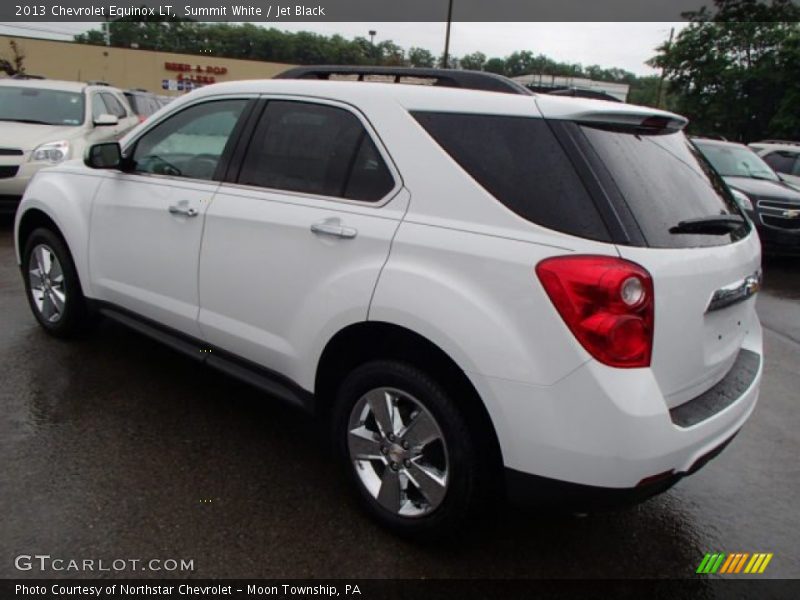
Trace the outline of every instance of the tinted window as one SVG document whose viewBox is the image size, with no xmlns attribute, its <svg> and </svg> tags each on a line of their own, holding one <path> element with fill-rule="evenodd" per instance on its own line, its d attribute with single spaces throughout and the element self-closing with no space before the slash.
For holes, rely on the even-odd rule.
<svg viewBox="0 0 800 600">
<path fill-rule="evenodd" d="M 797 154 L 784 151 L 776 151 L 778 152 L 773 152 L 763 157 L 764 161 L 773 169 L 779 173 L 792 174 L 796 171 Z"/>
<path fill-rule="evenodd" d="M 548 228 L 583 237 L 608 241 L 609 235 L 593 201 L 578 176 L 572 164 L 545 121 L 535 118 L 462 114 L 417 112 L 413 115 L 443 149 L 478 183 L 508 208 L 528 220 Z"/>
<path fill-rule="evenodd" d="M 68 92 L 27 87 L 4 86 L 0 86 L 0 120 L 7 121 L 32 121 L 55 125 L 81 125 L 84 121 L 84 97 L 82 93 Z"/>
<path fill-rule="evenodd" d="M 581 128 L 589 142 L 603 161 L 633 214 L 649 246 L 658 247 L 685 247 L 723 245 L 741 237 L 750 228 L 746 226 L 738 232 L 728 235 L 672 234 L 669 230 L 683 220 L 719 215 L 741 214 L 725 183 L 682 133 L 658 134 L 605 129 L 586 125 Z"/>
<path fill-rule="evenodd" d="M 127 112 L 120 101 L 112 94 L 108 93 L 101 93 L 104 103 L 108 109 L 108 113 L 113 115 L 121 119 L 127 117 Z"/>
<path fill-rule="evenodd" d="M 394 182 L 386 165 L 359 119 L 348 111 L 330 106 L 298 102 L 273 101 L 268 104 L 256 128 L 239 176 L 239 183 L 270 188 L 366 201 L 380 201 L 394 186 Z"/>
<path fill-rule="evenodd" d="M 198 179 L 211 179 L 233 130 L 247 101 L 242 99 L 209 102 L 188 108 L 170 117 L 146 133 L 137 141 L 133 156 L 136 171 L 157 174 L 188 177 Z"/>
</svg>

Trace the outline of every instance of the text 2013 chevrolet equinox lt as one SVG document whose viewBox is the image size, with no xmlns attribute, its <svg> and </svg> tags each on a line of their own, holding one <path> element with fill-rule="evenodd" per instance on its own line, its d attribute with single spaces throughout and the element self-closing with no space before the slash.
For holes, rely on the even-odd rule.
<svg viewBox="0 0 800 600">
<path fill-rule="evenodd" d="M 506 491 L 515 499 L 612 502 L 642 499 L 665 489 L 715 455 L 741 428 L 756 405 L 762 369 L 762 336 L 754 305 L 761 274 L 759 237 L 725 185 L 681 132 L 686 120 L 670 113 L 604 101 L 414 85 L 285 79 L 219 84 L 189 93 L 121 141 L 91 146 L 83 162 L 73 160 L 39 173 L 28 187 L 16 219 L 16 247 L 31 309 L 44 330 L 58 337 L 72 335 L 93 314 L 101 313 L 168 343 L 174 348 L 330 420 L 335 442 L 357 494 L 372 517 L 403 535 L 430 536 L 449 531 Z"/>
</svg>

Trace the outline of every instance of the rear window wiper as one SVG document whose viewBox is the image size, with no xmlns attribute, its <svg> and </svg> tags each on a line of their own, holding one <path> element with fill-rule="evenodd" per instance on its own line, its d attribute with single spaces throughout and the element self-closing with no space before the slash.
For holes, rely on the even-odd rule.
<svg viewBox="0 0 800 600">
<path fill-rule="evenodd" d="M 724 235 L 740 229 L 745 225 L 745 219 L 738 215 L 716 215 L 685 220 L 670 228 L 669 232 L 673 234 L 699 234 Z"/>
</svg>

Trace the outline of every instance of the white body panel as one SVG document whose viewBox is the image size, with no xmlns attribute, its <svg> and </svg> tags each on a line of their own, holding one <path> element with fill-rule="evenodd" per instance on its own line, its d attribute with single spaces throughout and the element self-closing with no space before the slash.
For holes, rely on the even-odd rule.
<svg viewBox="0 0 800 600">
<path fill-rule="evenodd" d="M 197 275 L 205 212 L 217 187 L 217 183 L 135 174 L 110 173 L 97 193 L 92 212 L 89 262 L 93 292 L 96 299 L 113 303 L 179 331 L 200 338 L 200 331 L 197 322 L 199 306 Z M 195 218 L 168 212 L 171 206 L 196 210 Z"/>
<path fill-rule="evenodd" d="M 285 375 L 307 389 L 313 389 L 317 361 L 329 339 L 348 325 L 366 320 L 370 300 L 381 270 L 388 256 L 390 244 L 408 203 L 408 192 L 400 191 L 382 208 L 343 203 L 300 195 L 224 185 L 208 210 L 200 264 L 199 284 L 201 303 L 199 322 L 204 337 L 209 343 Z M 337 219 L 341 225 L 358 231 L 353 239 L 344 239 L 312 233 L 311 225 Z"/>
<path fill-rule="evenodd" d="M 93 171 L 74 163 L 38 176 L 30 186 L 17 217 L 33 207 L 46 212 L 63 232 L 74 258 L 87 296 L 119 305 L 276 372 L 313 392 L 318 362 L 328 341 L 346 326 L 367 321 L 391 323 L 409 329 L 441 348 L 465 373 L 483 400 L 498 436 L 506 467 L 557 479 L 605 487 L 630 487 L 654 473 L 686 471 L 694 461 L 731 436 L 748 417 L 757 399 L 760 373 L 742 397 L 698 425 L 683 429 L 671 423 L 669 409 L 707 390 L 725 374 L 740 347 L 761 354 L 761 332 L 752 299 L 712 314 L 704 312 L 713 291 L 755 273 L 760 258 L 756 234 L 729 246 L 677 250 L 625 247 L 575 237 L 538 226 L 513 213 L 472 180 L 427 134 L 408 111 L 435 110 L 568 119 L 608 111 L 681 119 L 667 113 L 582 100 L 546 98 L 397 85 L 281 80 L 211 85 L 174 102 L 146 122 L 145 129 L 190 102 L 215 95 L 256 94 L 312 98 L 352 105 L 364 116 L 397 172 L 397 188 L 383 203 L 369 204 L 229 184 Z M 538 281 L 534 268 L 544 258 L 570 254 L 617 255 L 642 265 L 652 275 L 655 289 L 655 342 L 651 368 L 619 369 L 599 364 L 575 339 Z M 311 225 L 331 219 L 357 231 L 355 238 L 343 239 L 312 234 Z M 199 211 L 194 219 L 170 214 L 168 207 L 180 202 Z"/>
<path fill-rule="evenodd" d="M 748 331 L 756 325 L 755 298 L 716 311 L 706 312 L 715 291 L 738 282 L 760 271 L 761 248 L 757 235 L 753 233 L 747 238 L 735 244 L 698 249 L 660 249 L 656 251 L 645 248 L 620 247 L 621 256 L 645 267 L 653 277 L 656 297 L 655 314 L 655 335 L 651 366 L 666 402 L 670 407 L 679 405 L 695 397 L 723 378 L 734 361 Z"/>
</svg>

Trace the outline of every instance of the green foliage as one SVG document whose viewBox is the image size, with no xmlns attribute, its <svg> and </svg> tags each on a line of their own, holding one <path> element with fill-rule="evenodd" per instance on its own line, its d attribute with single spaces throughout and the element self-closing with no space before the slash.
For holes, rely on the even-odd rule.
<svg viewBox="0 0 800 600">
<path fill-rule="evenodd" d="M 460 61 L 462 68 L 470 70 L 475 70 L 479 71 L 484 69 L 487 59 L 486 55 L 481 52 L 474 52 L 474 53 L 463 56 Z"/>
<path fill-rule="evenodd" d="M 436 60 L 434 56 L 431 52 L 424 48 L 412 47 L 408 52 L 408 62 L 410 66 L 430 68 L 434 66 Z"/>
<path fill-rule="evenodd" d="M 25 56 L 20 50 L 15 40 L 10 40 L 9 43 L 10 54 L 8 59 L 0 55 L 0 72 L 4 72 L 8 76 L 20 75 L 25 73 L 24 62 Z"/>
<path fill-rule="evenodd" d="M 716 12 L 712 15 L 707 9 L 685 14 L 692 23 L 680 33 L 672 44 L 663 44 L 649 64 L 665 70 L 668 80 L 668 91 L 674 102 L 674 108 L 691 119 L 690 131 L 701 134 L 715 134 L 746 142 L 769 137 L 800 139 L 800 113 L 797 108 L 800 92 L 800 9 L 789 0 L 775 0 L 769 4 L 748 0 L 715 0 Z"/>
<path fill-rule="evenodd" d="M 158 17 L 150 19 L 130 18 L 116 20 L 109 24 L 110 45 L 144 49 L 296 64 L 389 65 L 424 67 L 442 66 L 443 56 L 437 57 L 424 48 L 413 47 L 407 51 L 389 39 L 375 44 L 362 37 L 349 40 L 339 35 L 326 36 L 308 32 L 295 33 L 261 27 L 253 24 L 204 23 L 183 19 Z M 449 67 L 486 71 L 511 77 L 533 73 L 545 75 L 587 77 L 598 80 L 628 83 L 635 88 L 640 81 L 633 73 L 620 69 L 606 69 L 596 65 L 585 67 L 581 65 L 556 61 L 542 54 L 537 55 L 529 51 L 517 51 L 504 58 L 489 58 L 480 51 L 460 57 L 449 56 Z M 99 45 L 105 45 L 105 34 L 98 30 L 92 30 L 75 37 L 76 42 Z M 640 97 L 642 102 L 655 104 L 648 82 L 644 81 Z"/>
</svg>

